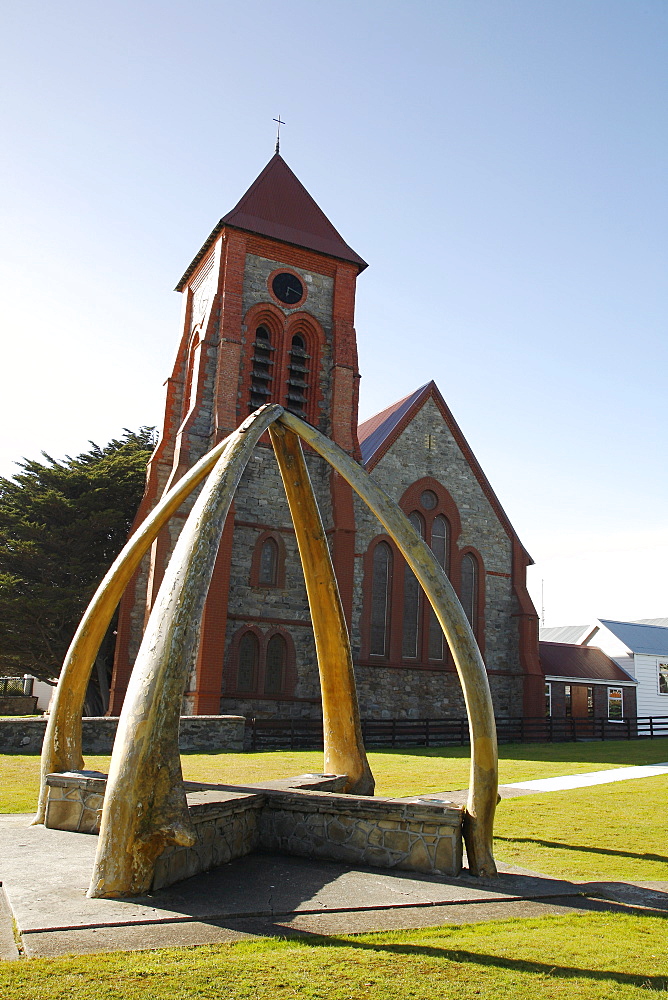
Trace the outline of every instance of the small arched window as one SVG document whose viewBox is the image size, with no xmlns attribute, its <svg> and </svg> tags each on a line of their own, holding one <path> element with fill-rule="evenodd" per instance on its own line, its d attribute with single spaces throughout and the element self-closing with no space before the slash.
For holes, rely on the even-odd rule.
<svg viewBox="0 0 668 1000">
<path fill-rule="evenodd" d="M 403 618 L 402 643 L 402 657 L 406 659 L 416 659 L 419 654 L 419 642 L 422 600 L 422 590 L 419 583 L 412 570 L 405 564 L 404 571 Z M 409 515 L 409 522 L 423 539 L 425 531 L 425 524 L 423 518 L 416 510 Z"/>
<path fill-rule="evenodd" d="M 256 686 L 259 655 L 259 643 L 255 634 L 247 631 L 243 636 L 239 645 L 237 679 L 237 691 L 242 692 L 253 692 Z"/>
<path fill-rule="evenodd" d="M 274 362 L 272 356 L 274 349 L 271 343 L 270 333 L 266 326 L 261 325 L 256 328 L 252 358 L 249 409 L 253 410 L 270 401 L 272 393 L 273 371 Z"/>
<path fill-rule="evenodd" d="M 278 634 L 271 637 L 267 645 L 265 669 L 264 694 L 278 695 L 283 692 L 285 678 L 287 655 L 287 650 L 284 638 Z"/>
<path fill-rule="evenodd" d="M 389 651 L 389 626 L 390 592 L 392 573 L 392 551 L 387 543 L 381 541 L 374 547 L 372 566 L 372 585 L 370 627 L 370 653 L 374 655 L 387 656 Z"/>
<path fill-rule="evenodd" d="M 273 538 L 269 537 L 264 542 L 261 549 L 259 561 L 258 584 L 265 586 L 276 586 L 278 581 L 278 572 L 279 554 L 277 542 Z"/>
<path fill-rule="evenodd" d="M 310 371 L 308 362 L 311 358 L 306 351 L 306 345 L 304 339 L 301 335 L 293 335 L 291 345 L 291 349 L 289 354 L 286 405 L 289 411 L 301 416 L 305 414 L 308 403 L 309 377 Z"/>
<path fill-rule="evenodd" d="M 478 566 L 475 557 L 470 553 L 465 553 L 461 562 L 461 604 L 474 633 L 476 633 L 478 608 Z"/>
</svg>

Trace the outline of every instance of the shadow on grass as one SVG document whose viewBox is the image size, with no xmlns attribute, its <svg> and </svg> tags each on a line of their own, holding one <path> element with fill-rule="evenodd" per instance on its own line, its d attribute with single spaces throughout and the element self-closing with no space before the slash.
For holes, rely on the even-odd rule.
<svg viewBox="0 0 668 1000">
<path fill-rule="evenodd" d="M 343 947 L 404 956 L 408 958 L 426 957 L 457 963 L 464 963 L 511 972 L 542 976 L 561 979 L 583 979 L 627 985 L 658 991 L 668 991 L 668 977 L 619 972 L 614 970 L 598 970 L 519 959 L 455 948 L 439 947 L 415 944 L 384 944 L 380 942 L 367 942 L 348 938 L 313 936 L 302 931 L 299 936 L 307 938 L 309 945 L 318 946 Z"/>
<path fill-rule="evenodd" d="M 642 853 L 616 849 L 577 845 L 563 842 L 556 842 L 538 838 L 524 837 L 507 837 L 494 835 L 494 840 L 500 842 L 534 844 L 549 848 L 554 848 L 591 854 L 597 854 L 668 863 L 668 857 L 651 853 Z"/>
</svg>

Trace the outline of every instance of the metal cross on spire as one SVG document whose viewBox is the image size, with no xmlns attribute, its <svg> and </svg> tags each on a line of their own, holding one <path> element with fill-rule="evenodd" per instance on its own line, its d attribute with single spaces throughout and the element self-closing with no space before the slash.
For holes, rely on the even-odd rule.
<svg viewBox="0 0 668 1000">
<path fill-rule="evenodd" d="M 278 118 L 273 119 L 273 121 L 277 122 L 277 136 L 276 140 L 275 153 L 278 154 L 280 150 L 280 126 L 283 124 L 287 124 L 283 121 L 282 121 L 279 114 Z"/>
</svg>

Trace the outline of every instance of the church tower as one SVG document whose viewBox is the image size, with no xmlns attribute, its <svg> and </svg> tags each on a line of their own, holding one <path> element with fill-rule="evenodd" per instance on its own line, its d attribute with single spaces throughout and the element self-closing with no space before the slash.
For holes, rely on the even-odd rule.
<svg viewBox="0 0 668 1000">
<path fill-rule="evenodd" d="M 276 402 L 310 422 L 358 460 L 357 413 L 359 378 L 354 316 L 356 278 L 367 264 L 349 247 L 277 152 L 235 207 L 219 221 L 177 285 L 183 299 L 181 336 L 174 368 L 168 380 L 163 434 L 149 464 L 146 492 L 136 519 L 139 524 L 159 499 L 193 464 L 263 403 Z M 318 714 L 319 685 L 304 583 L 289 511 L 269 441 L 261 441 L 242 479 L 225 528 L 204 613 L 197 663 L 193 663 L 185 709 L 195 714 L 276 714 L 278 700 L 283 715 L 308 716 Z M 110 713 L 118 714 L 146 621 L 176 540 L 191 506 L 191 499 L 171 521 L 125 593 L 120 611 Z M 307 454 L 307 462 L 331 546 L 343 604 L 350 623 L 352 613 L 355 524 L 351 490 L 317 455 Z"/>
</svg>

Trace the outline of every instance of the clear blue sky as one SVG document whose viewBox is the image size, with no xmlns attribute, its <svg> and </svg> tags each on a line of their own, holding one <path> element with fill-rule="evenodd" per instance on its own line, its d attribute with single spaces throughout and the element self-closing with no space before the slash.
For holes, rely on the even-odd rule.
<svg viewBox="0 0 668 1000">
<path fill-rule="evenodd" d="M 73 454 L 139 424 L 161 423 L 163 389 L 176 345 L 180 301 L 172 288 L 214 224 L 233 206 L 273 153 L 275 115 L 283 116 L 282 154 L 342 234 L 371 265 L 358 282 L 357 326 L 362 374 L 362 419 L 434 377 L 537 566 L 530 572 L 536 598 L 545 579 L 546 624 L 586 623 L 593 616 L 632 618 L 668 615 L 668 476 L 666 468 L 666 377 L 668 6 L 663 0 L 446 0 L 415 2 L 216 1 L 24 2 L 5 6 L 0 51 L 2 90 L 2 395 L 0 405 L 0 474 L 12 475 L 21 456 Z"/>
</svg>

